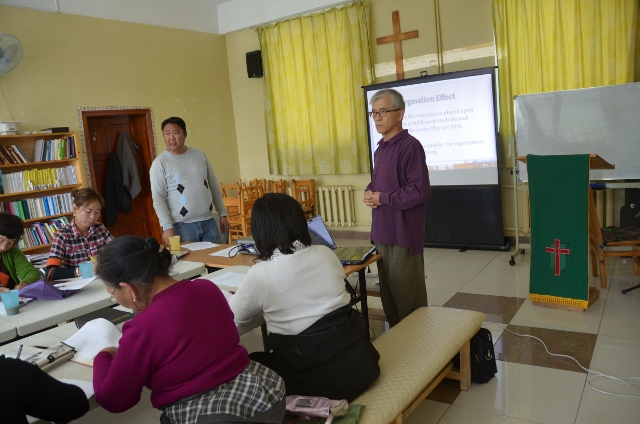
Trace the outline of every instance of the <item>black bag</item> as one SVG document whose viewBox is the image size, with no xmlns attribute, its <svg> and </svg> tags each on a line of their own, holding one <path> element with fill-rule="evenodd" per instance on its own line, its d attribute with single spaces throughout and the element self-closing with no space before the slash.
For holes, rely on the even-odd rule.
<svg viewBox="0 0 640 424">
<path fill-rule="evenodd" d="M 497 372 L 497 368 L 492 337 L 491 332 L 487 329 L 482 328 L 471 338 L 470 343 L 471 377 L 473 382 L 483 384 L 491 380 Z"/>
</svg>

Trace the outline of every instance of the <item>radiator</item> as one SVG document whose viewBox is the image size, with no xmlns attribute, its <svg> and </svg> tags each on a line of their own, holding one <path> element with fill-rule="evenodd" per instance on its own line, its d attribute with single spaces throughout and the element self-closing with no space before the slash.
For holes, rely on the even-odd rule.
<svg viewBox="0 0 640 424">
<path fill-rule="evenodd" d="M 324 186 L 322 187 L 316 187 L 316 213 L 321 216 L 327 226 L 340 227 L 351 227 L 355 225 L 355 211 L 353 186 Z"/>
</svg>

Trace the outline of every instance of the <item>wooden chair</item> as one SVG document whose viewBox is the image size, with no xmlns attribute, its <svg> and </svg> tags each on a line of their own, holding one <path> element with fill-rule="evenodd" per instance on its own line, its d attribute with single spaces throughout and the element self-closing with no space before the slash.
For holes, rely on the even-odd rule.
<svg viewBox="0 0 640 424">
<path fill-rule="evenodd" d="M 293 196 L 300 204 L 305 214 L 308 218 L 312 218 L 315 213 L 315 179 L 297 181 L 292 178 L 291 183 L 292 198 Z"/>
<path fill-rule="evenodd" d="M 249 236 L 251 233 L 251 210 L 255 202 L 258 198 L 258 194 L 261 188 L 249 187 L 239 187 L 238 192 L 238 196 L 235 198 L 226 198 L 230 204 L 232 203 L 238 209 L 238 213 L 232 214 L 228 214 L 227 219 L 229 223 L 229 242 Z"/>
<path fill-rule="evenodd" d="M 264 193 L 268 191 L 267 188 L 268 190 L 267 180 L 265 179 L 253 179 L 255 180 L 250 180 L 248 184 L 248 187 L 257 187 L 261 188 L 261 192 L 262 194 L 258 197 L 260 197 L 265 194 Z"/>
<path fill-rule="evenodd" d="M 282 179 L 278 180 L 268 180 L 268 192 L 278 193 L 282 193 L 287 194 L 287 184 L 286 180 Z"/>
<path fill-rule="evenodd" d="M 589 242 L 591 253 L 591 261 L 593 276 L 598 276 L 598 267 L 599 269 L 601 286 L 606 289 L 607 283 L 605 264 L 605 258 L 610 257 L 633 257 L 633 271 L 635 276 L 639 275 L 640 267 L 640 250 L 637 249 L 640 242 L 640 229 L 636 227 L 625 227 L 612 230 L 602 229 L 599 222 L 592 189 L 589 187 Z M 612 247 L 624 248 L 624 250 L 604 250 Z"/>
<path fill-rule="evenodd" d="M 220 183 L 221 193 L 222 193 L 223 201 L 227 210 L 228 215 L 238 214 L 239 212 L 237 198 L 239 190 L 242 184 L 240 179 L 238 183 L 226 184 Z"/>
</svg>

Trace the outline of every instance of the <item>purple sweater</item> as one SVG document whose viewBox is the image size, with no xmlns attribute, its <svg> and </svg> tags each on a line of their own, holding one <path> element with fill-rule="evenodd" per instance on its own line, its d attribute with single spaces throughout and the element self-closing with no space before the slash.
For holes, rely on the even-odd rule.
<svg viewBox="0 0 640 424">
<path fill-rule="evenodd" d="M 430 185 L 424 150 L 419 141 L 408 133 L 408 130 L 404 130 L 387 141 L 380 140 L 374 155 L 374 168 L 371 182 L 366 189 L 380 193 L 380 207 L 372 209 L 372 224 L 371 237 L 374 242 L 407 247 L 412 255 L 419 254 L 423 251 L 425 230 L 426 201 L 431 197 Z"/>
<path fill-rule="evenodd" d="M 208 390 L 233 379 L 249 365 L 248 353 L 245 348 L 239 345 L 239 337 L 230 308 L 219 288 L 209 280 L 183 280 L 162 291 L 155 296 L 148 308 L 136 315 L 134 319 L 124 324 L 118 350 L 114 360 L 108 352 L 99 353 L 94 360 L 93 383 L 97 402 L 109 412 L 122 412 L 138 404 L 144 385 L 151 390 L 151 403 L 157 408 Z"/>
</svg>

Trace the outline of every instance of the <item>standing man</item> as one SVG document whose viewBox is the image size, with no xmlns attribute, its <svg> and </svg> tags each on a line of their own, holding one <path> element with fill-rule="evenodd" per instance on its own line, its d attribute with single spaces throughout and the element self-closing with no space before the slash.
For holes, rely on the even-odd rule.
<svg viewBox="0 0 640 424">
<path fill-rule="evenodd" d="M 371 183 L 367 186 L 363 201 L 372 208 L 372 224 L 371 237 L 383 259 L 378 262 L 378 270 L 382 304 L 389 325 L 394 326 L 416 309 L 427 305 L 427 300 L 423 256 L 425 225 L 426 202 L 431 196 L 427 165 L 424 150 L 419 141 L 401 127 L 405 109 L 405 102 L 401 94 L 394 89 L 384 89 L 375 93 L 370 102 L 372 108 L 368 115 L 374 118 L 376 129 L 382 136 L 374 155 L 374 166 Z"/>
<path fill-rule="evenodd" d="M 169 236 L 179 235 L 182 241 L 207 241 L 215 243 L 223 243 L 222 235 L 228 231 L 227 213 L 223 200 L 219 184 L 212 168 L 204 152 L 194 148 L 185 146 L 187 134 L 185 121 L 178 117 L 170 117 L 161 123 L 166 150 L 156 157 L 150 169 L 151 188 L 154 208 L 163 230 L 162 243 L 169 248 Z M 220 217 L 220 227 L 218 228 L 213 217 L 214 206 Z"/>
</svg>

